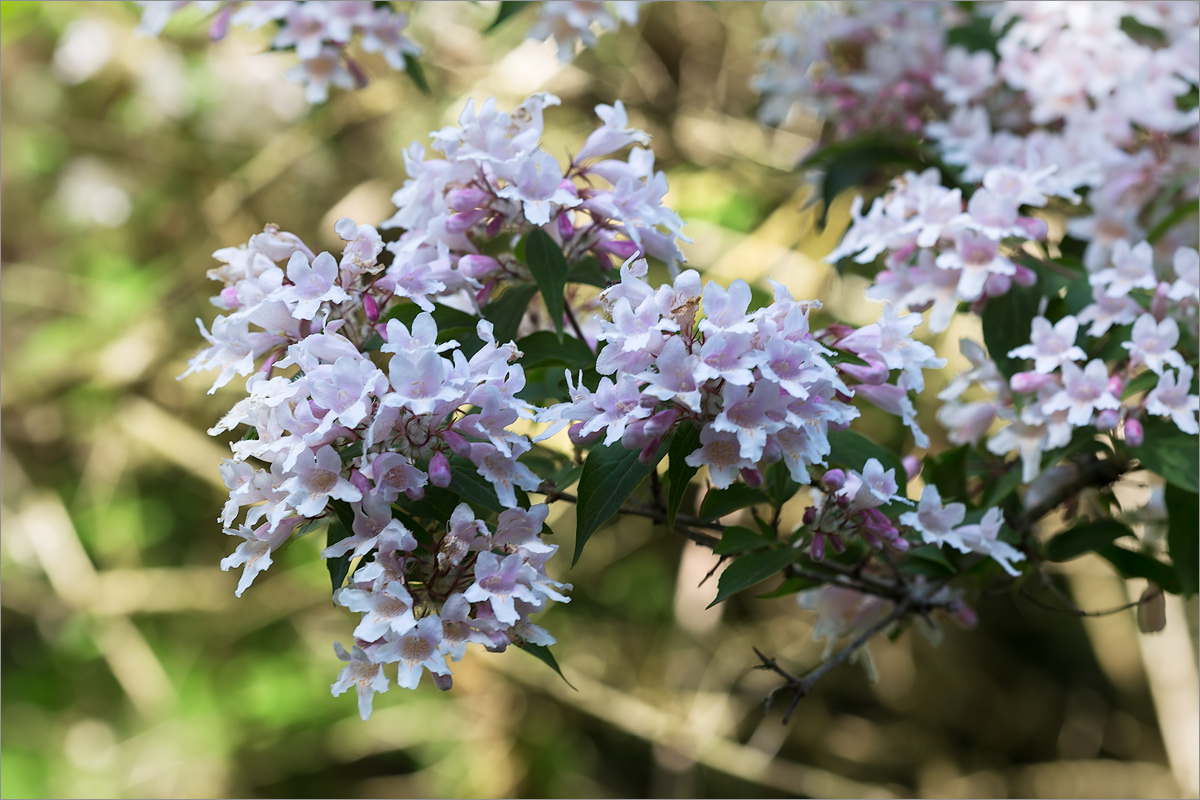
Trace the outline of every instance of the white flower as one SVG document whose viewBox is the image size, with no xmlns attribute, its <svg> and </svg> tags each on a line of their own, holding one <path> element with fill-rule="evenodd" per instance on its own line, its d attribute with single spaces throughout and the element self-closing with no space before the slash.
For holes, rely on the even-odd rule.
<svg viewBox="0 0 1200 800">
<path fill-rule="evenodd" d="M 1179 340 L 1179 328 L 1175 320 L 1169 317 L 1157 323 L 1152 314 L 1146 313 L 1137 318 L 1132 330 L 1132 341 L 1122 343 L 1123 347 L 1130 351 L 1131 364 L 1143 363 L 1151 370 L 1162 376 L 1166 364 L 1179 368 L 1185 367 L 1185 362 L 1180 354 L 1173 349 Z"/>
<path fill-rule="evenodd" d="M 1197 412 L 1200 408 L 1200 396 L 1189 393 L 1194 373 L 1192 367 L 1185 365 L 1180 368 L 1178 375 L 1170 371 L 1163 371 L 1156 387 L 1148 393 L 1145 402 L 1146 412 L 1158 416 L 1169 417 L 1184 433 L 1193 434 L 1200 433 L 1200 427 L 1197 422 Z"/>
<path fill-rule="evenodd" d="M 1052 326 L 1046 318 L 1039 316 L 1032 320 L 1031 344 L 1023 345 L 1009 351 L 1009 357 L 1018 358 L 1033 358 L 1035 362 L 1035 372 L 1048 373 L 1066 363 L 1086 359 L 1086 353 L 1079 347 L 1074 344 L 1078 329 L 1078 320 L 1073 316 L 1067 315 Z"/>
</svg>

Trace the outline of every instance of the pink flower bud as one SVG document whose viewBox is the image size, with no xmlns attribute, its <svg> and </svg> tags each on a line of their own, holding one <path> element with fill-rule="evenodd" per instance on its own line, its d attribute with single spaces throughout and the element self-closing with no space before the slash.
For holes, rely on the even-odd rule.
<svg viewBox="0 0 1200 800">
<path fill-rule="evenodd" d="M 1022 287 L 1027 288 L 1034 286 L 1037 281 L 1037 276 L 1035 272 L 1024 265 L 1016 264 L 1015 267 L 1016 271 L 1012 277 L 1013 282 Z"/>
<path fill-rule="evenodd" d="M 487 255 L 469 254 L 461 257 L 458 261 L 457 268 L 460 273 L 471 279 L 480 280 L 501 270 L 501 265 L 497 260 Z"/>
<path fill-rule="evenodd" d="M 845 472 L 840 469 L 831 469 L 826 472 L 821 479 L 821 485 L 828 491 L 835 492 L 843 488 L 845 481 Z"/>
<path fill-rule="evenodd" d="M 758 469 L 746 467 L 741 469 L 740 473 L 743 480 L 747 485 L 754 489 L 761 488 L 764 482 L 763 474 Z"/>
<path fill-rule="evenodd" d="M 631 257 L 640 251 L 638 246 L 635 242 L 628 240 L 617 240 L 613 239 L 603 243 L 604 244 L 600 247 L 623 261 Z"/>
<path fill-rule="evenodd" d="M 802 523 L 805 525 L 811 525 L 815 522 L 817 510 L 815 506 L 808 506 L 805 510 L 802 517 Z"/>
<path fill-rule="evenodd" d="M 1048 228 L 1045 221 L 1036 217 L 1019 217 L 1017 220 L 1017 225 L 1026 235 L 1029 239 L 1039 241 L 1046 240 L 1048 233 Z"/>
<path fill-rule="evenodd" d="M 454 430 L 447 429 L 443 432 L 442 437 L 450 449 L 453 454 L 463 457 L 469 457 L 470 453 L 470 444 L 467 439 Z"/>
<path fill-rule="evenodd" d="M 902 461 L 906 474 L 909 480 L 914 479 L 922 470 L 922 461 L 914 455 L 911 454 L 904 457 Z"/>
<path fill-rule="evenodd" d="M 439 488 L 445 488 L 450 484 L 451 478 L 451 469 L 449 461 L 446 456 L 442 451 L 436 451 L 430 460 L 428 470 L 429 480 L 432 485 Z"/>
<path fill-rule="evenodd" d="M 347 70 L 351 75 L 357 89 L 365 88 L 369 83 L 369 78 L 359 63 L 353 58 L 344 55 L 344 59 Z"/>
<path fill-rule="evenodd" d="M 349 481 L 365 496 L 371 492 L 371 486 L 369 480 L 357 469 L 351 469 L 349 476 Z"/>
<path fill-rule="evenodd" d="M 455 234 L 464 233 L 485 217 L 488 212 L 483 209 L 470 210 L 472 211 L 461 212 L 453 215 L 448 218 L 445 224 L 445 228 L 448 233 Z"/>
<path fill-rule="evenodd" d="M 646 421 L 646 432 L 650 435 L 656 437 L 662 437 L 672 427 L 678 418 L 679 414 L 678 409 L 667 409 L 657 413 Z"/>
<path fill-rule="evenodd" d="M 1165 318 L 1168 311 L 1174 304 L 1167 295 L 1170 291 L 1171 285 L 1165 282 L 1160 282 L 1157 287 L 1150 306 L 1150 313 L 1154 316 L 1155 320 L 1160 322 Z"/>
<path fill-rule="evenodd" d="M 1009 276 L 993 273 L 988 276 L 984 286 L 984 295 L 987 297 L 994 297 L 1004 295 L 1010 291 L 1012 284 L 1012 280 Z"/>
<path fill-rule="evenodd" d="M 1096 427 L 1101 430 L 1114 430 L 1118 425 L 1120 421 L 1120 413 L 1115 409 L 1104 409 L 1097 415 L 1096 422 Z"/>
<path fill-rule="evenodd" d="M 973 628 L 978 624 L 978 617 L 975 611 L 965 602 L 961 600 L 956 601 L 952 608 L 953 612 L 953 618 L 968 629 Z"/>
<path fill-rule="evenodd" d="M 1144 429 L 1142 424 L 1138 419 L 1132 418 L 1126 418 L 1124 425 L 1124 438 L 1127 445 L 1131 447 L 1140 447 L 1144 442 Z"/>
<path fill-rule="evenodd" d="M 1015 373 L 1010 380 L 1011 389 L 1015 392 L 1023 394 L 1034 394 L 1042 387 L 1055 382 L 1058 378 L 1053 374 L 1046 374 L 1030 371 Z"/>
<path fill-rule="evenodd" d="M 868 364 L 862 365 L 843 363 L 837 365 L 840 372 L 857 380 L 864 384 L 871 385 L 880 385 L 887 381 L 890 371 L 885 362 L 873 354 L 862 357 Z"/>
<path fill-rule="evenodd" d="M 822 561 L 825 555 L 825 536 L 819 533 L 813 537 L 810 547 L 810 552 L 811 558 L 815 561 Z"/>
<path fill-rule="evenodd" d="M 488 238 L 494 237 L 498 234 L 503 225 L 503 216 L 497 215 L 490 219 L 485 229 L 486 235 Z"/>
<path fill-rule="evenodd" d="M 1108 382 L 1107 388 L 1110 393 L 1120 399 L 1124 389 L 1124 382 L 1120 375 L 1116 374 L 1112 374 Z"/>
<path fill-rule="evenodd" d="M 236 8 L 232 3 L 223 7 L 214 18 L 209 29 L 209 37 L 212 42 L 219 42 L 227 35 L 230 19 Z"/>
<path fill-rule="evenodd" d="M 379 309 L 376 300 L 369 294 L 365 294 L 363 300 L 365 314 L 368 321 L 372 323 L 377 322 L 379 318 Z"/>
<path fill-rule="evenodd" d="M 640 449 L 646 447 L 650 441 L 656 437 L 646 432 L 646 420 L 639 420 L 627 425 L 623 432 L 621 439 L 622 445 L 629 449 Z"/>
<path fill-rule="evenodd" d="M 660 438 L 656 438 L 646 445 L 640 454 L 638 459 L 640 463 L 646 466 L 652 466 L 655 462 L 659 448 L 662 442 Z"/>
<path fill-rule="evenodd" d="M 578 446 L 584 446 L 599 439 L 604 434 L 603 430 L 591 432 L 585 435 L 581 432 L 585 423 L 579 422 L 570 426 L 568 430 L 568 437 L 572 443 Z"/>
<path fill-rule="evenodd" d="M 564 240 L 568 239 L 574 234 L 575 230 L 574 226 L 569 218 L 568 214 L 564 211 L 558 215 L 556 222 L 559 235 Z"/>
<path fill-rule="evenodd" d="M 222 289 L 219 295 L 219 299 L 224 309 L 229 310 L 237 309 L 242 305 L 237 295 L 236 287 L 231 286 Z"/>
<path fill-rule="evenodd" d="M 421 500 L 424 496 L 424 487 L 417 487 L 415 488 L 407 489 L 405 493 L 408 498 L 414 502 Z"/>
<path fill-rule="evenodd" d="M 493 280 L 489 282 L 475 294 L 475 300 L 477 305 L 482 308 L 490 302 L 490 297 L 493 292 L 497 282 Z"/>
<path fill-rule="evenodd" d="M 446 196 L 447 205 L 455 212 L 464 212 L 479 208 L 490 198 L 490 194 L 479 188 L 469 187 L 452 190 Z"/>
<path fill-rule="evenodd" d="M 451 674 L 442 675 L 435 673 L 431 673 L 434 684 L 438 689 L 444 692 L 451 690 L 453 683 L 453 679 Z"/>
</svg>

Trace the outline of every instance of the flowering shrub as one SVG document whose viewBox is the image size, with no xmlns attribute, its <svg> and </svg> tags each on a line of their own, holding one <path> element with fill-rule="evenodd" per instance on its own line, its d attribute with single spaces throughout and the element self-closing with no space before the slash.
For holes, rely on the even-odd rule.
<svg viewBox="0 0 1200 800">
<path fill-rule="evenodd" d="M 341 219 L 342 254 L 317 253 L 299 236 L 269 226 L 245 245 L 217 250 L 218 315 L 188 371 L 217 371 L 213 389 L 246 377 L 246 393 L 211 433 L 247 428 L 221 471 L 231 492 L 220 521 L 241 542 L 221 567 L 241 567 L 240 597 L 283 543 L 324 524 L 334 600 L 360 617 L 333 693 L 356 687 L 363 718 L 390 681 L 415 689 L 426 670 L 442 690 L 471 642 L 492 651 L 521 646 L 556 668 L 550 633 L 530 620 L 571 588 L 547 575 L 550 504 L 576 504 L 575 561 L 601 526 L 619 513 L 651 517 L 728 560 L 714 603 L 781 573 L 777 595 L 791 594 L 820 617 L 814 633 L 830 642 L 824 663 L 800 678 L 760 653 L 797 702 L 828 669 L 859 655 L 874 634 L 939 614 L 970 624 L 978 591 L 1090 551 L 1163 591 L 1195 593 L 1200 265 L 1196 243 L 1196 9 L 1179 4 L 852 4 L 797 16 L 799 30 L 770 37 L 760 78 L 763 120 L 780 123 L 796 99 L 826 114 L 829 134 L 803 166 L 817 170 L 826 207 L 848 186 L 887 186 L 871 203 L 855 198 L 849 227 L 828 260 L 871 277 L 867 297 L 882 302 L 878 321 L 864 326 L 818 323 L 819 300 L 798 300 L 778 281 L 768 302 L 739 279 L 724 287 L 682 267 L 683 220 L 669 208 L 648 135 L 630 126 L 621 101 L 595 107 L 601 123 L 564 163 L 541 147 L 544 116 L 559 98 L 536 93 L 512 110 L 467 101 L 456 125 L 431 133 L 434 159 L 416 142 L 404 152 L 408 177 L 392 199 L 398 211 L 378 227 Z M 403 24 L 370 4 L 281 3 L 221 7 L 229 22 L 281 20 L 274 44 L 319 57 L 327 43 L 389 31 L 397 65 L 416 52 L 398 33 Z M 917 418 L 928 372 L 947 363 L 914 336 L 928 310 L 931 331 L 946 331 L 960 312 L 980 315 L 984 342 L 961 341 L 971 368 L 940 390 L 937 416 L 952 447 L 938 452 Z M 1165 555 L 1133 534 L 1106 489 L 1138 467 L 1160 475 L 1169 504 Z M 555 36 L 562 57 L 637 11 L 635 4 L 547 3 L 531 37 Z M 912 446 L 898 455 L 853 429 L 867 404 L 901 420 Z M 1058 512 L 1071 526 L 1043 542 L 1038 523 Z M 804 507 L 799 526 L 786 525 L 783 507 L 795 499 Z M 702 495 L 694 514 L 683 509 L 691 486 Z M 515 12 L 502 3 L 496 25 Z"/>
</svg>

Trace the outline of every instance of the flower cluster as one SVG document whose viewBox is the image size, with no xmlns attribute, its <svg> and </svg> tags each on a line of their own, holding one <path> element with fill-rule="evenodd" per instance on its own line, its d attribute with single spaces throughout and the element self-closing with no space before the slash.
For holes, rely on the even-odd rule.
<svg viewBox="0 0 1200 800">
<path fill-rule="evenodd" d="M 209 30 L 212 41 L 223 39 L 231 25 L 255 29 L 270 25 L 278 27 L 270 43 L 274 50 L 294 50 L 300 63 L 286 74 L 288 78 L 304 85 L 307 101 L 315 104 L 327 101 L 330 86 L 347 89 L 364 86 L 368 79 L 361 66 L 345 51 L 353 40 L 366 52 L 380 54 L 393 70 L 406 70 L 406 58 L 421 54 L 420 48 L 402 34 L 408 23 L 408 14 L 394 12 L 389 4 L 382 5 L 365 0 L 346 0 L 342 2 L 323 2 L 307 0 L 272 0 L 268 2 L 196 2 L 203 11 L 218 10 Z M 185 2 L 141 2 L 144 9 L 141 31 L 153 35 L 160 33 L 174 12 L 189 4 Z"/>
<path fill-rule="evenodd" d="M 598 33 L 603 33 L 617 28 L 621 21 L 631 25 L 638 23 L 640 0 L 548 0 L 540 5 L 538 19 L 527 35 L 529 39 L 544 40 L 553 38 L 557 46 L 559 61 L 570 62 L 580 47 L 590 47 L 595 45 Z"/>
<path fill-rule="evenodd" d="M 1009 351 L 1008 356 L 1032 361 L 1032 369 L 1015 373 L 1007 383 L 979 346 L 964 342 L 964 351 L 975 366 L 940 393 L 946 403 L 938 417 L 950 430 L 951 442 L 978 443 L 997 418 L 1007 424 L 989 438 L 988 448 L 997 455 L 1019 450 L 1023 463 L 1023 480 L 1027 483 L 1038 477 L 1044 452 L 1067 445 L 1075 429 L 1092 425 L 1103 432 L 1122 428 L 1128 445 L 1140 446 L 1144 419 L 1149 415 L 1170 419 L 1184 434 L 1200 433 L 1196 415 L 1200 398 L 1193 392 L 1198 324 L 1200 257 L 1194 248 L 1178 248 L 1170 267 L 1154 264 L 1154 250 L 1144 241 L 1132 247 L 1122 240 L 1114 245 L 1110 265 L 1089 275 L 1093 299 L 1076 313 L 1063 315 L 1053 323 L 1042 315 L 1033 319 L 1030 342 Z M 964 404 L 960 397 L 973 382 L 981 385 L 989 398 Z M 1120 345 L 1110 356 L 1088 358 L 1104 339 Z M 1150 389 L 1145 394 L 1133 388 L 1134 381 Z M 1081 336 L 1089 344 L 1086 348 L 1077 343 Z"/>
<path fill-rule="evenodd" d="M 427 669 L 438 687 L 446 691 L 451 685 L 451 669 L 446 661 L 459 662 L 472 642 L 498 653 L 511 644 L 550 645 L 556 640 L 545 630 L 529 621 L 529 616 L 544 609 L 548 601 L 570 602 L 562 592 L 572 588 L 545 575 L 545 563 L 558 548 L 542 541 L 540 534 L 548 512 L 547 505 L 510 509 L 500 514 L 494 534 L 474 516 L 469 505 L 460 503 L 439 535 L 411 531 L 392 516 L 388 501 L 380 495 L 356 522 L 356 537 L 325 549 L 329 558 L 351 551 L 360 556 L 375 548 L 375 560 L 355 570 L 349 585 L 335 593 L 336 603 L 363 615 L 354 632 L 355 643 L 348 653 L 340 643 L 334 646 L 340 659 L 347 662 L 331 689 L 336 696 L 354 686 L 363 720 L 370 716 L 373 694 L 389 688 L 384 665 L 396 664 L 398 686 L 414 690 Z"/>
<path fill-rule="evenodd" d="M 934 332 L 945 330 L 960 301 L 982 305 L 988 297 L 1007 293 L 1013 282 L 1031 286 L 1037 277 L 1029 268 L 1015 262 L 1005 244 L 1046 238 L 1045 222 L 1019 213 L 1022 206 L 1043 204 L 1054 188 L 1047 183 L 1052 170 L 1033 172 L 1007 167 L 993 167 L 983 177 L 983 184 L 965 201 L 961 189 L 943 187 L 940 173 L 933 167 L 918 175 L 909 171 L 894 181 L 890 193 L 876 199 L 864 215 L 862 197 L 855 198 L 851 226 L 827 260 L 833 261 L 852 256 L 858 263 L 869 263 L 885 253 L 884 266 L 867 296 L 916 309 L 931 308 L 930 325 Z"/>
<path fill-rule="evenodd" d="M 357 632 L 348 673 L 361 686 L 380 687 L 379 663 L 401 662 L 401 685 L 416 686 L 422 663 L 438 675 L 448 675 L 442 656 L 461 657 L 461 644 L 473 636 L 495 650 L 510 642 L 545 642 L 549 637 L 526 620 L 550 598 L 564 600 L 544 574 L 544 560 L 556 549 L 539 541 L 546 508 L 523 511 L 516 491 L 537 489 L 541 481 L 517 458 L 531 448 L 529 440 L 508 429 L 520 418 L 531 419 L 534 409 L 516 396 L 526 384 L 515 345 L 497 343 L 486 320 L 477 325 L 481 346 L 468 356 L 455 340 L 441 341 L 432 315 L 420 312 L 408 326 L 397 318 L 381 319 L 374 286 L 383 242 L 374 228 L 342 219 L 335 229 L 347 243 L 339 260 L 327 252 L 316 254 L 295 235 L 269 227 L 243 247 L 221 249 L 214 255 L 223 265 L 209 274 L 226 287 L 212 301 L 224 311 L 203 334 L 212 345 L 193 358 L 188 371 L 218 370 L 212 392 L 238 375 L 248 375 L 246 396 L 209 432 L 215 435 L 244 425 L 250 428 L 221 469 L 231 495 L 220 518 L 228 533 L 245 539 L 221 567 L 245 567 L 236 593 L 240 596 L 271 562 L 271 553 L 315 519 L 344 514 L 345 539 L 325 550 L 325 558 L 376 556 L 354 574 L 353 587 L 338 595 L 343 605 L 369 613 Z M 433 536 L 393 518 L 392 504 L 421 501 L 428 487 L 450 487 L 460 471 L 479 475 L 491 485 L 504 512 L 493 536 L 461 505 L 444 536 Z M 245 508 L 244 524 L 233 527 Z"/>
<path fill-rule="evenodd" d="M 690 467 L 706 466 L 713 486 L 725 489 L 740 476 L 753 486 L 762 482 L 760 466 L 784 461 L 794 481 L 809 483 L 809 466 L 823 463 L 830 450 L 828 431 L 844 429 L 860 413 L 848 402 L 855 392 L 844 382 L 847 377 L 877 392 L 869 399 L 899 415 L 899 404 L 924 367 L 943 365 L 927 347 L 909 339 L 910 321 L 885 313 L 884 322 L 855 332 L 829 330 L 816 337 L 809 329 L 809 311 L 820 303 L 795 301 L 784 286 L 774 282 L 774 302 L 750 313 L 751 287 L 738 279 L 727 290 L 710 281 L 702 290 L 699 275 L 690 269 L 654 291 L 645 281 L 646 261 L 633 258 L 621 268 L 621 281 L 600 295 L 606 318 L 600 321 L 600 339 L 607 343 L 597 358 L 597 371 L 603 376 L 594 392 L 580 382 L 570 386 L 572 400 L 544 410 L 539 418 L 557 423 L 545 436 L 570 424 L 571 439 L 581 443 L 603 436 L 606 445 L 619 442 L 650 460 L 674 427 L 688 420 L 699 430 L 699 447 L 685 458 Z M 830 363 L 834 352 L 821 343 L 824 338 L 866 358 L 860 364 Z M 892 366 L 901 370 L 897 385 L 886 385 Z M 908 401 L 908 420 L 915 426 Z"/>
<path fill-rule="evenodd" d="M 944 11 L 935 4 L 923 2 L 851 2 L 835 4 L 780 4 L 785 11 L 776 32 L 763 41 L 764 60 L 753 84 L 764 96 L 759 116 L 766 123 L 780 123 L 795 104 L 802 103 L 828 118 L 837 139 L 876 127 L 917 132 L 922 128 L 924 114 L 931 103 L 942 106 L 933 82 L 935 70 L 944 58 Z"/>
<path fill-rule="evenodd" d="M 378 285 L 429 308 L 428 297 L 470 290 L 477 304 L 484 307 L 500 284 L 515 281 L 532 282 L 528 267 L 511 252 L 515 237 L 539 227 L 564 251 L 567 263 L 576 263 L 591 254 L 606 268 L 640 250 L 673 266 L 683 259 L 677 245 L 683 221 L 661 202 L 667 190 L 665 174 L 655 171 L 652 151 L 634 146 L 626 161 L 604 158 L 630 145 L 648 144 L 648 135 L 630 127 L 622 102 L 595 108 L 603 124 L 589 135 L 583 146 L 565 168 L 540 146 L 544 108 L 560 104 L 558 97 L 543 93 L 531 96 L 510 113 L 499 110 L 491 97 L 478 108 L 470 100 L 456 125 L 434 132 L 432 147 L 445 158 L 426 160 L 424 147 L 414 143 L 404 155 L 409 178 L 392 199 L 398 210 L 382 227 L 404 229 L 398 239 L 387 246 L 395 259 Z"/>
</svg>

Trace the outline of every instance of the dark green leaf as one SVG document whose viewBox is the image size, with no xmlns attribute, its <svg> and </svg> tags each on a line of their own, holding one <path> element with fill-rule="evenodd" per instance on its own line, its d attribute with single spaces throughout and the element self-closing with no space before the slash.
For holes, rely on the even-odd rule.
<svg viewBox="0 0 1200 800">
<path fill-rule="evenodd" d="M 1038 307 L 1042 297 L 1043 285 L 1040 280 L 1034 287 L 1022 287 L 1014 283 L 1007 294 L 989 298 L 981 316 L 984 339 L 989 354 L 1006 379 L 1025 368 L 1025 360 L 1008 357 L 1009 351 L 1029 342 L 1033 318 L 1037 315 Z"/>
<path fill-rule="evenodd" d="M 586 343 L 571 337 L 565 337 L 561 340 L 549 331 L 538 331 L 517 341 L 516 345 L 523 354 L 519 361 L 526 370 L 548 367 L 568 368 L 574 371 L 594 365 L 596 357 Z"/>
<path fill-rule="evenodd" d="M 691 421 L 684 421 L 675 432 L 669 453 L 669 461 L 667 470 L 668 492 L 667 512 L 669 529 L 674 530 L 676 516 L 685 496 L 687 486 L 698 471 L 698 467 L 691 467 L 686 464 L 686 458 L 700 447 L 699 430 Z"/>
<path fill-rule="evenodd" d="M 1058 562 L 1066 561 L 1113 544 L 1117 539 L 1127 536 L 1134 536 L 1133 532 L 1125 525 L 1112 519 L 1106 519 L 1079 525 L 1056 536 L 1046 543 L 1045 554 L 1047 559 Z"/>
<path fill-rule="evenodd" d="M 781 570 L 798 559 L 801 555 L 799 550 L 792 548 L 784 548 L 752 553 L 739 557 L 725 569 L 720 578 L 716 598 L 709 606 L 710 608 L 733 594 L 755 585 Z"/>
<path fill-rule="evenodd" d="M 328 526 L 326 546 L 330 546 L 353 534 L 354 513 L 349 504 L 341 500 L 331 499 L 330 504 L 336 514 Z M 344 555 L 334 558 L 326 559 L 326 566 L 330 576 L 332 585 L 332 590 L 336 592 L 343 584 L 348 573 L 352 554 L 348 552 Z"/>
<path fill-rule="evenodd" d="M 560 247 L 546 232 L 536 227 L 525 236 L 525 261 L 540 291 L 548 313 L 559 339 L 563 337 L 564 293 L 568 267 Z"/>
<path fill-rule="evenodd" d="M 1200 439 L 1196 436 L 1183 433 L 1174 423 L 1159 419 L 1147 419 L 1144 423 L 1144 444 L 1132 450 L 1144 467 L 1159 474 L 1169 483 L 1191 493 L 1196 493 L 1200 484 Z"/>
<path fill-rule="evenodd" d="M 742 483 L 734 483 L 725 489 L 710 489 L 705 496 L 700 508 L 700 518 L 705 521 L 712 520 L 743 508 L 768 501 L 766 494 L 760 490 L 752 488 Z"/>
<path fill-rule="evenodd" d="M 1002 501 L 1011 495 L 1020 484 L 1020 480 L 1022 476 L 1020 464 L 1014 463 L 1008 467 L 1004 473 L 994 480 L 989 482 L 985 487 L 984 497 L 981 502 L 981 507 L 988 508 L 1000 505 Z"/>
<path fill-rule="evenodd" d="M 1168 528 L 1167 539 L 1170 556 L 1178 576 L 1183 593 L 1189 596 L 1196 593 L 1198 588 L 1198 570 L 1200 564 L 1200 499 L 1197 494 L 1185 491 L 1169 483 L 1165 488 L 1165 500 L 1168 512 Z"/>
<path fill-rule="evenodd" d="M 578 488 L 576 545 L 571 566 L 577 563 L 587 541 L 594 532 L 617 513 L 636 488 L 655 468 L 667 451 L 668 443 L 664 442 L 651 465 L 644 464 L 639 460 L 640 450 L 629 450 L 617 442 L 610 446 L 597 445 L 592 448 L 585 461 Z"/>
<path fill-rule="evenodd" d="M 785 596 L 797 593 L 801 591 L 823 585 L 822 581 L 813 578 L 797 577 L 789 577 L 779 587 L 771 591 L 757 596 L 760 599 L 771 599 Z"/>
<path fill-rule="evenodd" d="M 1171 593 L 1178 594 L 1181 590 L 1180 581 L 1174 569 L 1157 559 L 1137 551 L 1128 550 L 1114 544 L 1097 549 L 1096 552 L 1111 563 L 1126 578 L 1143 578 L 1151 581 Z"/>
<path fill-rule="evenodd" d="M 741 526 L 731 526 L 722 531 L 720 540 L 712 550 L 716 555 L 724 555 L 740 553 L 769 546 L 772 542 L 759 533 Z"/>
<path fill-rule="evenodd" d="M 966 444 L 934 456 L 926 456 L 922 475 L 926 483 L 936 485 L 943 502 L 968 500 L 967 485 L 967 461 L 969 448 Z"/>
<path fill-rule="evenodd" d="M 496 17 L 484 31 L 485 35 L 493 31 L 511 17 L 523 10 L 527 6 L 531 4 L 528 0 L 502 0 L 499 7 Z"/>
<path fill-rule="evenodd" d="M 1127 399 L 1133 395 L 1153 389 L 1158 383 L 1160 376 L 1152 371 L 1147 371 L 1127 382 L 1122 393 L 1122 399 Z"/>
<path fill-rule="evenodd" d="M 405 72 L 421 92 L 427 96 L 431 96 L 432 92 L 425 76 L 423 68 L 419 60 L 411 54 L 404 54 Z"/>
<path fill-rule="evenodd" d="M 932 545 L 925 545 L 909 550 L 899 568 L 909 574 L 917 574 L 932 577 L 942 577 L 957 574 L 957 568 L 942 551 L 939 547 Z"/>
<path fill-rule="evenodd" d="M 493 323 L 494 335 L 497 342 L 503 343 L 515 339 L 521 321 L 538 289 L 532 284 L 510 286 L 499 297 L 488 304 L 483 310 L 483 316 Z"/>
<path fill-rule="evenodd" d="M 589 256 L 572 265 L 567 274 L 567 282 L 591 285 L 602 289 L 607 287 L 609 283 L 605 272 L 594 257 Z"/>
<path fill-rule="evenodd" d="M 906 472 L 900 459 L 892 452 L 852 430 L 830 432 L 828 437 L 831 445 L 831 452 L 828 460 L 833 465 L 861 472 L 866 462 L 872 458 L 877 459 L 886 470 L 893 469 L 901 494 L 905 495 Z"/>
<path fill-rule="evenodd" d="M 430 486 L 426 486 L 422 499 L 414 501 L 401 494 L 395 504 L 415 517 L 428 519 L 440 524 L 448 520 L 456 507 L 462 501 L 460 497 L 447 489 Z"/>
<path fill-rule="evenodd" d="M 786 463 L 782 460 L 769 467 L 768 474 L 770 480 L 769 493 L 771 502 L 775 508 L 780 508 L 799 491 L 799 485 L 791 476 Z"/>
<path fill-rule="evenodd" d="M 553 654 L 548 647 L 531 643 L 526 643 L 519 648 L 528 653 L 544 663 L 552 669 L 573 689 L 577 689 L 565 678 Z"/>
<path fill-rule="evenodd" d="M 801 162 L 799 169 L 818 169 L 822 171 L 820 198 L 823 205 L 816 224 L 825 227 L 828 212 L 837 196 L 848 189 L 878 181 L 899 173 L 906 167 L 919 170 L 930 165 L 914 140 L 900 140 L 874 134 L 838 141 L 824 146 Z"/>
<path fill-rule="evenodd" d="M 469 503 L 499 513 L 506 509 L 498 500 L 493 485 L 480 475 L 474 463 L 463 457 L 455 456 L 450 459 L 451 471 L 451 479 L 448 489 Z"/>
</svg>

